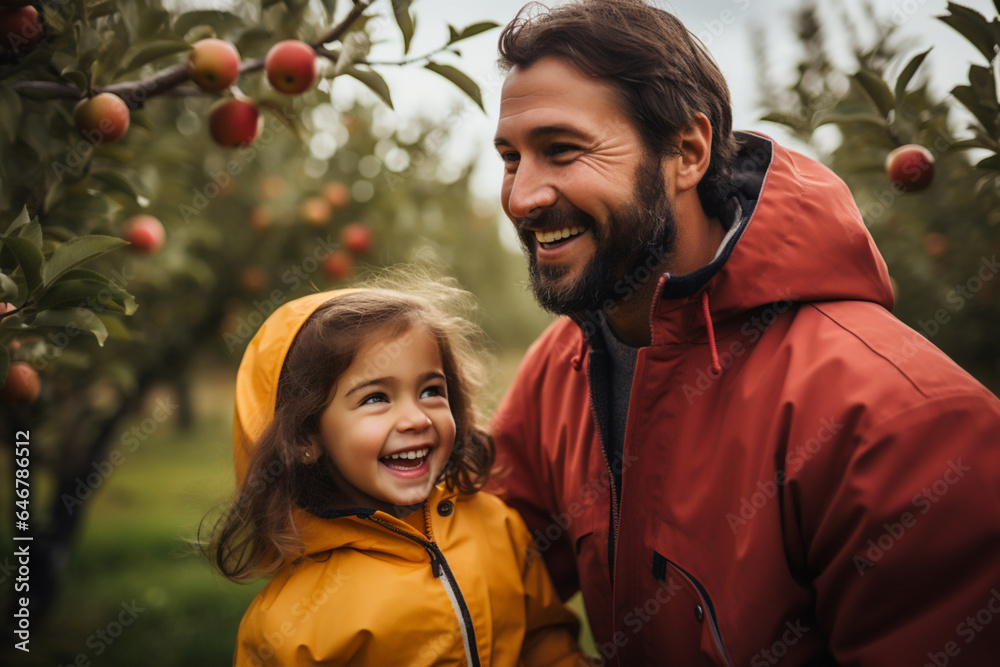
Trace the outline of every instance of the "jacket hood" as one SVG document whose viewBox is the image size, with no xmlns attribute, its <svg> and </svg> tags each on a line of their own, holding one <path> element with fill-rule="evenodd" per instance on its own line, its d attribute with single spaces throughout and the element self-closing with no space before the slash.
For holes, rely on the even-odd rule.
<svg viewBox="0 0 1000 667">
<path fill-rule="evenodd" d="M 843 300 L 871 301 L 891 310 L 894 302 L 887 267 L 864 223 L 848 186 L 821 163 L 784 148 L 765 135 L 738 131 L 736 136 L 741 145 L 735 169 L 737 196 L 742 212 L 712 262 L 691 274 L 661 277 L 661 301 L 657 303 L 656 313 L 672 310 L 679 299 L 685 301 L 704 289 L 711 301 L 711 318 L 718 322 L 755 308 L 779 302 L 798 303 Z"/>
<path fill-rule="evenodd" d="M 282 305 L 269 316 L 248 345 L 237 372 L 233 434 L 234 459 L 238 484 L 243 484 L 249 462 L 249 455 L 254 445 L 274 416 L 278 379 L 291 344 L 306 320 L 321 306 L 330 300 L 359 290 L 336 290 L 308 295 Z"/>
</svg>

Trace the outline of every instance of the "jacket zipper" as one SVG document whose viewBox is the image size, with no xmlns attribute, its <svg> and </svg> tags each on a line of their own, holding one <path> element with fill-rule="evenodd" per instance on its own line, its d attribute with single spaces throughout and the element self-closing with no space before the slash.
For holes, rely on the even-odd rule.
<svg viewBox="0 0 1000 667">
<path fill-rule="evenodd" d="M 665 559 L 669 563 L 678 571 L 696 588 L 706 607 L 706 616 L 708 617 L 715 641 L 726 666 L 731 667 L 731 663 L 722 642 L 721 636 L 713 603 L 706 590 L 699 581 L 678 565 L 672 561 Z"/>
<path fill-rule="evenodd" d="M 421 545 L 430 554 L 432 570 L 435 578 L 440 578 L 451 603 L 460 627 L 468 667 L 481 667 L 480 663 L 473 624 L 470 612 L 460 590 L 457 582 L 439 546 L 434 542 L 426 540 L 370 515 L 366 518 L 387 529 Z"/>
<path fill-rule="evenodd" d="M 612 522 L 610 526 L 609 543 L 609 576 L 612 588 L 611 602 L 613 610 L 615 603 L 615 562 L 617 557 L 619 525 L 619 511 L 615 478 L 604 442 L 599 419 L 592 398 L 590 404 L 592 417 L 596 426 L 597 439 L 609 474 L 610 496 L 612 511 Z M 593 396 L 592 374 L 593 356 L 591 356 L 588 364 L 587 377 L 590 390 Z M 612 636 L 616 631 L 615 614 L 612 612 Z M 624 459 L 624 442 L 623 444 L 623 461 Z"/>
</svg>

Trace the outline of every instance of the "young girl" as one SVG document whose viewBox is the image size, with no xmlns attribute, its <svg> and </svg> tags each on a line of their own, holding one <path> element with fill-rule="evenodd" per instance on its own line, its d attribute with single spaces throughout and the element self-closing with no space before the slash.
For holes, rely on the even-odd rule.
<svg viewBox="0 0 1000 667">
<path fill-rule="evenodd" d="M 228 578 L 241 582 L 259 576 L 274 576 L 248 609 L 239 628 L 235 665 L 495 666 L 580 664 L 575 617 L 561 604 L 521 518 L 494 496 L 481 492 L 494 458 L 493 442 L 479 426 L 473 396 L 477 366 L 468 321 L 443 312 L 431 299 L 384 288 L 316 293 L 281 306 L 269 317 L 247 348 L 237 376 L 234 443 L 238 488 L 233 508 L 220 520 L 210 555 Z M 466 293 L 438 282 L 427 294 Z"/>
</svg>

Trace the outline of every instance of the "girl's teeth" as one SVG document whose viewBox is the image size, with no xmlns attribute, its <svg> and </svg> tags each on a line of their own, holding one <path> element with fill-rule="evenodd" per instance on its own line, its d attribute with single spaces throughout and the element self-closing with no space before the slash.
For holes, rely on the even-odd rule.
<svg viewBox="0 0 1000 667">
<path fill-rule="evenodd" d="M 569 228 L 564 228 L 559 230 L 547 231 L 543 232 L 539 231 L 535 231 L 536 239 L 542 243 L 550 243 L 581 234 L 585 229 L 582 225 Z"/>
<path fill-rule="evenodd" d="M 423 458 L 429 452 L 429 448 L 425 448 L 418 450 L 412 450 L 408 452 L 398 453 L 390 455 L 390 459 L 411 459 Z"/>
</svg>

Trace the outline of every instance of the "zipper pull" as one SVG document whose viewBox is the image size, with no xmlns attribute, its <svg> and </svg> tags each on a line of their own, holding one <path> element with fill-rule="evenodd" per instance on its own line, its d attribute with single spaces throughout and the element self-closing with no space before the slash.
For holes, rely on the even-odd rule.
<svg viewBox="0 0 1000 667">
<path fill-rule="evenodd" d="M 438 549 L 433 545 L 428 545 L 426 549 L 431 558 L 431 564 L 433 576 L 436 578 L 440 578 L 444 571 L 441 563 L 442 559 Z"/>
</svg>

